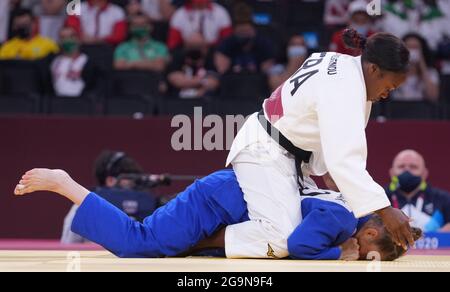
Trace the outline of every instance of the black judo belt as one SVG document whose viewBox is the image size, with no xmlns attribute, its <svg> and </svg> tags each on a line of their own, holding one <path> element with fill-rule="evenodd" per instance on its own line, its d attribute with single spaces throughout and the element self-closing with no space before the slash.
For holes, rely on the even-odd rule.
<svg viewBox="0 0 450 292">
<path fill-rule="evenodd" d="M 295 164 L 297 172 L 297 178 L 300 178 L 303 183 L 304 179 L 301 167 L 302 166 L 302 162 L 309 163 L 310 158 L 313 152 L 303 150 L 303 149 L 297 147 L 290 141 L 281 133 L 274 127 L 272 125 L 266 118 L 263 110 L 258 113 L 258 119 L 261 124 L 268 134 L 275 141 L 282 147 L 292 155 L 294 156 L 295 160 Z M 298 182 L 300 187 L 303 188 L 303 184 L 299 181 Z M 278 141 L 274 138 L 274 137 L 278 137 Z"/>
</svg>

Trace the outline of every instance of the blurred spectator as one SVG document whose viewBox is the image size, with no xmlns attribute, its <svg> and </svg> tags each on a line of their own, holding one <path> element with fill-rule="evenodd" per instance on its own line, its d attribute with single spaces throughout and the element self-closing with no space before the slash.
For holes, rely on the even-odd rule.
<svg viewBox="0 0 450 292">
<path fill-rule="evenodd" d="M 324 24 L 327 26 L 341 27 L 346 25 L 348 21 L 348 14 L 347 10 L 351 0 L 326 0 L 325 4 L 324 19 Z"/>
<path fill-rule="evenodd" d="M 176 7 L 179 8 L 184 5 L 184 4 L 188 1 L 190 0 L 171 0 L 171 4 Z"/>
<path fill-rule="evenodd" d="M 118 200 L 122 203 L 118 207 L 131 217 L 137 219 L 137 215 L 149 216 L 153 210 L 142 210 L 144 206 L 148 204 L 148 200 L 154 200 L 145 194 L 141 196 L 136 196 L 134 181 L 128 180 L 118 180 L 119 175 L 124 174 L 142 174 L 142 169 L 134 159 L 122 152 L 107 151 L 103 151 L 96 160 L 95 165 L 95 174 L 97 182 L 97 186 L 94 191 L 99 195 L 103 197 L 108 194 L 113 194 L 122 197 Z M 64 226 L 61 241 L 64 244 L 84 243 L 88 241 L 71 231 L 72 222 L 79 207 L 74 205 L 64 220 Z M 137 202 L 136 198 L 140 198 Z M 142 212 L 146 214 L 139 214 Z"/>
<path fill-rule="evenodd" d="M 272 67 L 269 72 L 269 81 L 272 92 L 275 90 L 297 71 L 301 66 L 308 56 L 308 49 L 305 42 L 303 35 L 295 35 L 290 38 L 288 43 L 287 50 L 287 62 L 284 64 L 278 64 Z"/>
<path fill-rule="evenodd" d="M 25 9 L 29 9 L 32 13 L 34 15 L 39 15 L 42 11 L 42 1 L 44 0 L 3 0 L 0 2 L 5 2 L 3 1 L 9 2 L 10 8 L 12 10 Z"/>
<path fill-rule="evenodd" d="M 439 1 L 440 9 L 445 13 L 446 17 L 446 22 L 445 26 L 446 30 L 446 34 L 444 38 L 440 42 L 438 46 L 438 55 L 441 60 L 441 73 L 445 75 L 450 75 L 450 1 L 444 0 Z M 450 91 L 447 96 L 450 101 Z"/>
<path fill-rule="evenodd" d="M 81 36 L 81 40 L 83 44 L 97 44 L 108 43 L 114 45 L 121 43 L 125 40 L 127 30 L 125 12 L 121 7 L 111 3 L 107 0 L 88 0 L 81 4 L 81 15 L 79 16 L 72 15 L 67 18 L 66 24 L 74 28 Z"/>
<path fill-rule="evenodd" d="M 115 58 L 114 68 L 120 70 L 126 70 L 133 69 L 155 71 L 160 72 L 164 71 L 169 60 L 169 54 L 166 45 L 152 39 L 151 34 L 152 26 L 148 17 L 142 13 L 131 16 L 129 26 L 129 34 L 131 39 L 116 48 L 114 60 Z"/>
<path fill-rule="evenodd" d="M 367 2 L 364 0 L 359 0 L 351 3 L 349 7 L 348 12 L 349 17 L 348 26 L 354 28 L 360 34 L 366 37 L 368 37 L 374 33 L 373 26 L 373 22 L 372 18 L 368 15 L 367 10 Z M 345 46 L 342 36 L 344 30 L 341 30 L 333 34 L 332 40 L 330 46 L 330 51 L 334 51 L 340 53 L 356 56 L 362 53 L 358 50 L 352 49 Z"/>
<path fill-rule="evenodd" d="M 133 16 L 138 14 L 142 13 L 142 8 L 141 1 L 139 0 L 129 0 L 125 8 L 125 11 L 128 19 Z"/>
<path fill-rule="evenodd" d="M 9 17 L 9 10 L 10 12 L 9 0 L 7 1 L 0 1 L 0 44 L 4 42 L 8 39 L 8 35 Z"/>
<path fill-rule="evenodd" d="M 7 39 L 11 38 L 12 34 L 12 24 L 14 17 L 16 13 L 22 11 L 21 0 L 10 0 L 6 1 L 9 5 L 8 10 L 9 8 L 8 16 L 9 14 L 8 20 L 9 18 L 7 27 L 8 31 Z"/>
<path fill-rule="evenodd" d="M 161 21 L 162 22 L 168 22 L 172 17 L 175 12 L 176 8 L 172 4 L 172 0 L 141 0 L 141 4 L 143 12 L 149 16 L 152 21 L 157 22 Z"/>
<path fill-rule="evenodd" d="M 170 87 L 169 95 L 187 99 L 207 97 L 208 96 L 215 93 L 219 86 L 220 85 L 218 75 L 215 69 L 210 51 L 207 44 L 202 35 L 198 33 L 193 33 L 185 42 L 184 51 L 177 56 L 175 56 L 173 61 L 168 70 L 168 80 Z"/>
<path fill-rule="evenodd" d="M 30 9 L 34 15 L 39 15 L 42 11 L 42 0 L 19 0 L 20 4 L 22 8 Z"/>
<path fill-rule="evenodd" d="M 430 186 L 427 182 L 429 174 L 425 161 L 422 155 L 413 150 L 403 150 L 394 159 L 390 173 L 392 181 L 386 192 L 394 207 L 403 210 L 407 216 L 411 217 L 413 221 L 412 226 L 421 228 L 426 232 L 433 232 L 437 231 L 450 232 L 450 193 Z"/>
<path fill-rule="evenodd" d="M 392 93 L 392 100 L 414 101 L 427 100 L 435 102 L 439 99 L 439 73 L 432 65 L 432 55 L 425 39 L 417 34 L 408 34 L 403 39 L 410 52 L 410 60 L 411 64 L 408 73 L 407 78 L 404 84 Z"/>
<path fill-rule="evenodd" d="M 441 73 L 444 75 L 450 75 L 450 33 L 448 36 L 443 39 L 440 43 L 438 47 L 438 53 L 437 55 L 440 60 Z M 450 97 L 450 92 L 449 94 L 449 99 Z"/>
<path fill-rule="evenodd" d="M 183 43 L 188 37 L 194 33 L 198 33 L 202 34 L 208 45 L 212 46 L 217 44 L 232 33 L 232 26 L 230 17 L 226 9 L 218 4 L 210 2 L 212 0 L 187 0 L 185 5 L 177 10 L 171 19 L 168 40 L 168 47 L 172 50 L 183 45 Z"/>
<path fill-rule="evenodd" d="M 436 50 L 438 44 L 442 39 L 445 34 L 449 32 L 448 23 L 450 15 L 447 11 L 447 16 L 441 8 L 448 7 L 444 5 L 437 5 L 441 1 L 433 0 L 417 0 L 413 1 L 409 0 L 399 0 L 395 1 L 389 0 L 386 4 L 383 10 L 383 15 L 382 26 L 383 30 L 392 33 L 401 38 L 411 32 L 416 32 L 426 39 L 431 49 Z"/>
<path fill-rule="evenodd" d="M 16 10 L 12 25 L 12 38 L 3 44 L 0 48 L 0 59 L 15 59 L 32 60 L 44 58 L 50 54 L 55 53 L 59 51 L 57 44 L 50 39 L 43 37 L 38 34 L 32 34 L 35 30 L 36 24 L 35 20 L 30 10 L 26 9 Z"/>
<path fill-rule="evenodd" d="M 66 18 L 66 0 L 42 0 L 42 12 L 38 18 L 39 26 L 39 30 L 41 35 L 52 39 L 56 42 L 59 42 L 59 33 L 63 26 Z"/>
<path fill-rule="evenodd" d="M 437 0 L 439 8 L 447 14 L 445 15 L 449 15 L 446 13 L 450 12 L 450 1 L 444 0 L 439 0 L 438 2 Z"/>
<path fill-rule="evenodd" d="M 215 64 L 220 74 L 224 74 L 230 71 L 234 73 L 247 72 L 262 72 L 267 73 L 274 64 L 275 55 L 273 43 L 268 39 L 258 33 L 253 23 L 251 9 L 245 3 L 241 6 L 236 8 L 236 12 L 233 35 L 224 40 L 219 46 L 215 58 Z"/>
<path fill-rule="evenodd" d="M 77 97 L 81 96 L 86 87 L 87 83 L 93 80 L 92 68 L 89 64 L 88 56 L 80 52 L 80 41 L 76 32 L 72 27 L 65 27 L 60 32 L 60 42 L 61 54 L 54 59 L 51 65 L 51 71 L 54 91 L 56 96 L 71 97 Z"/>
</svg>

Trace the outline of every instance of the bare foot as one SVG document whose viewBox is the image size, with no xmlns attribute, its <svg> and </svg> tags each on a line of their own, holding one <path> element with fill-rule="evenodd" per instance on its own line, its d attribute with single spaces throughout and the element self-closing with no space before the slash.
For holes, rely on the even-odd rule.
<svg viewBox="0 0 450 292">
<path fill-rule="evenodd" d="M 15 195 L 20 196 L 34 192 L 39 191 L 49 191 L 59 193 L 61 193 L 63 188 L 65 184 L 71 180 L 70 176 L 66 172 L 62 170 L 38 169 L 34 169 L 25 173 L 19 183 L 16 187 L 14 193 Z"/>
</svg>

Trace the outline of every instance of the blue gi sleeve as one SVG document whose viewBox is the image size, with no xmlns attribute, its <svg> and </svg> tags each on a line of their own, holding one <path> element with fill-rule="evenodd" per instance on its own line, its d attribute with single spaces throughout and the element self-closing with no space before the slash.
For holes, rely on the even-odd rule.
<svg viewBox="0 0 450 292">
<path fill-rule="evenodd" d="M 338 247 L 333 245 L 337 240 L 347 229 L 341 224 L 347 222 L 346 218 L 338 218 L 334 212 L 326 209 L 317 209 L 311 211 L 294 231 L 288 239 L 288 250 L 291 258 L 306 260 L 338 260 L 341 255 L 341 249 Z M 341 215 L 345 216 L 344 211 Z"/>
</svg>

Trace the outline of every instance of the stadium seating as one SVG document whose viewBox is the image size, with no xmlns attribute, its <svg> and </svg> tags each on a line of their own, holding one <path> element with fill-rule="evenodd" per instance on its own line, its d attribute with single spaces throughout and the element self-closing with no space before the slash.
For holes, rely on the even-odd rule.
<svg viewBox="0 0 450 292">
<path fill-rule="evenodd" d="M 56 97 L 52 91 L 48 60 L 36 62 L 12 61 L 0 61 L 0 113 L 12 114 L 18 113 L 81 114 L 131 115 L 137 112 L 150 115 L 192 114 L 194 107 L 202 106 L 204 115 L 210 113 L 223 115 L 232 114 L 248 114 L 260 110 L 262 101 L 270 95 L 266 77 L 258 74 L 225 75 L 221 79 L 221 89 L 218 96 L 204 99 L 186 100 L 164 96 L 159 90 L 159 84 L 163 77 L 157 74 L 140 72 L 117 72 L 113 70 L 114 47 L 104 44 L 99 45 L 83 45 L 81 50 L 88 55 L 93 65 L 96 79 L 91 88 L 80 98 Z M 288 37 L 294 33 L 310 32 L 308 39 L 311 43 L 318 37 L 319 47 L 311 50 L 322 50 L 328 46 L 327 28 L 323 25 L 324 1 L 262 0 L 244 0 L 253 8 L 253 19 L 259 33 L 272 40 L 276 48 L 277 59 L 282 59 Z M 425 102 L 404 103 L 400 102 L 384 102 L 374 105 L 371 118 L 384 117 L 391 119 L 450 119 L 450 75 L 441 75 L 441 95 L 439 107 Z M 153 37 L 165 43 L 169 28 L 167 22 L 154 23 Z M 235 0 L 216 0 L 233 15 L 233 5 L 238 2 Z M 128 0 L 112 0 L 112 2 L 124 7 Z"/>
<path fill-rule="evenodd" d="M 194 111 L 196 107 L 201 107 L 202 113 L 204 115 L 212 114 L 215 113 L 212 102 L 211 98 L 189 99 L 182 99 L 171 97 L 161 97 L 161 98 L 158 104 L 158 113 L 161 115 L 172 115 L 185 114 L 190 116 L 194 116 Z"/>
<path fill-rule="evenodd" d="M 43 75 L 41 74 L 39 64 L 36 62 L 24 61 L 0 61 L 0 113 L 34 113 L 39 111 L 41 98 L 44 93 L 44 84 Z"/>
<path fill-rule="evenodd" d="M 450 74 L 448 75 L 441 75 L 440 78 L 440 83 L 441 101 L 442 99 L 445 103 L 450 104 Z"/>
<path fill-rule="evenodd" d="M 440 78 L 440 104 L 441 118 L 450 120 L 450 74 L 448 75 L 441 75 Z"/>
<path fill-rule="evenodd" d="M 439 116 L 439 110 L 437 105 L 424 101 L 412 101 L 408 102 L 400 101 L 389 101 L 386 105 L 386 117 L 390 119 L 437 119 Z"/>
<path fill-rule="evenodd" d="M 131 115 L 135 113 L 153 114 L 155 111 L 159 94 L 159 86 L 161 79 L 160 74 L 142 71 L 129 70 L 131 71 L 113 71 L 111 75 L 111 79 L 105 105 L 106 114 L 115 115 Z"/>
<path fill-rule="evenodd" d="M 223 99 L 230 99 L 243 101 L 244 100 L 249 100 L 253 101 L 258 100 L 262 98 L 267 98 L 269 95 L 269 90 L 267 84 L 267 78 L 264 74 L 252 73 L 242 73 L 238 74 L 227 74 L 221 77 L 221 84 L 220 97 Z"/>
<path fill-rule="evenodd" d="M 50 114 L 78 115 L 92 115 L 96 113 L 96 107 L 95 96 L 90 94 L 86 94 L 80 97 L 74 97 L 50 96 L 47 100 L 47 108 L 46 112 Z"/>
</svg>

